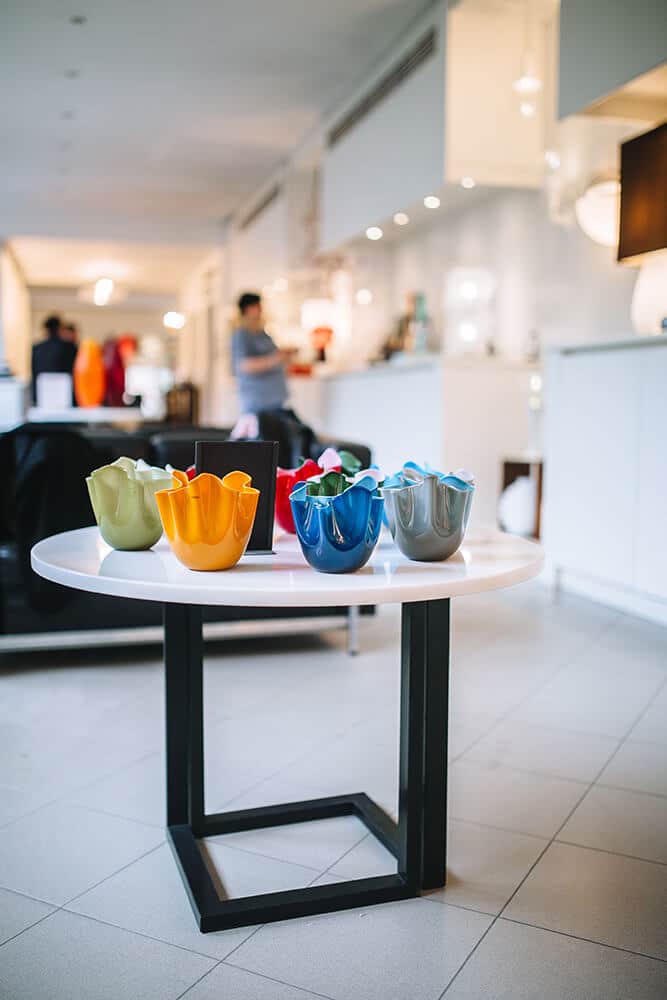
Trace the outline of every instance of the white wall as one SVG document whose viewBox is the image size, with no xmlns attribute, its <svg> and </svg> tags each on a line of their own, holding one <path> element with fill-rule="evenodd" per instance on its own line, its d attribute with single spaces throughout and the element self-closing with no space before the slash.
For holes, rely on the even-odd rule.
<svg viewBox="0 0 667 1000">
<path fill-rule="evenodd" d="M 6 247 L 0 247 L 0 360 L 4 360 L 12 373 L 22 379 L 29 378 L 30 373 L 31 326 L 30 307 L 30 299 L 23 275 L 11 251 Z"/>
<path fill-rule="evenodd" d="M 559 113 L 562 117 L 582 110 L 622 85 L 667 60 L 667 2 L 660 0 L 561 0 L 560 27 L 560 80 Z"/>
<path fill-rule="evenodd" d="M 448 347 L 456 347 L 456 331 L 446 328 L 443 301 L 445 275 L 454 267 L 480 267 L 490 270 L 497 280 L 497 290 L 491 305 L 491 319 L 499 350 L 511 357 L 521 358 L 529 331 L 537 328 L 543 345 L 604 341 L 631 336 L 630 303 L 637 272 L 614 263 L 613 250 L 594 245 L 576 226 L 558 225 L 549 221 L 544 196 L 540 192 L 507 190 L 493 194 L 467 211 L 448 218 L 395 247 L 393 255 L 392 310 L 399 314 L 406 290 L 420 290 L 426 292 L 429 310 Z"/>
</svg>

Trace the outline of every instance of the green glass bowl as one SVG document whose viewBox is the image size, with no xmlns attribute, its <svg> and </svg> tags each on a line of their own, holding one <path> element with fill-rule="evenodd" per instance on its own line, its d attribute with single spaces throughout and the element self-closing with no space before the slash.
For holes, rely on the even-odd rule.
<svg viewBox="0 0 667 1000">
<path fill-rule="evenodd" d="M 149 466 L 141 460 L 137 461 L 126 457 L 122 457 L 112 463 L 93 471 L 86 481 L 95 517 L 104 541 L 113 548 L 119 550 L 147 550 L 160 539 L 163 530 L 154 495 L 159 490 L 172 488 L 173 483 L 171 474 L 163 469 Z"/>
</svg>

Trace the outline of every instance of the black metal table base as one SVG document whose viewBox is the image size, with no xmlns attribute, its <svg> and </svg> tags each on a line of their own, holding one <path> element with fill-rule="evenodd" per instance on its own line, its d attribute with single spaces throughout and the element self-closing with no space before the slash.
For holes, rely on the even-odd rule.
<svg viewBox="0 0 667 1000">
<path fill-rule="evenodd" d="M 446 878 L 446 846 L 447 760 L 450 608 L 448 599 L 402 605 L 402 622 L 398 824 L 364 792 L 207 815 L 204 809 L 203 656 L 201 609 L 195 606 L 167 604 L 165 610 L 166 720 L 167 777 L 167 823 L 169 839 L 200 930 L 206 932 L 369 905 L 417 896 L 421 890 L 444 886 Z M 210 836 L 342 816 L 355 815 L 396 858 L 398 873 L 232 899 L 220 898 L 197 841 Z"/>
</svg>

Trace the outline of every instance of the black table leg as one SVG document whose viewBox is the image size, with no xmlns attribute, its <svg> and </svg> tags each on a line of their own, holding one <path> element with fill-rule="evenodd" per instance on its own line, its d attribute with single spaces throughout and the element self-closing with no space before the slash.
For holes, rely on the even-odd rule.
<svg viewBox="0 0 667 1000">
<path fill-rule="evenodd" d="M 418 874 L 418 888 L 431 889 L 446 885 L 447 779 L 450 620 L 450 600 L 443 600 L 409 603 L 402 606 L 402 664 L 399 823 L 405 837 L 400 858 L 402 872 L 408 870 L 412 858 Z"/>
<path fill-rule="evenodd" d="M 449 600 L 404 604 L 402 624 L 399 824 L 363 792 L 216 814 L 206 814 L 204 806 L 202 643 L 202 612 L 197 606 L 165 605 L 166 727 L 167 769 L 167 823 L 170 842 L 199 926 L 203 932 L 374 904 L 418 895 L 420 890 L 445 884 L 447 709 L 449 650 Z M 220 899 L 198 846 L 197 838 L 324 818 L 355 814 L 397 858 L 398 873 L 235 899 Z"/>
</svg>

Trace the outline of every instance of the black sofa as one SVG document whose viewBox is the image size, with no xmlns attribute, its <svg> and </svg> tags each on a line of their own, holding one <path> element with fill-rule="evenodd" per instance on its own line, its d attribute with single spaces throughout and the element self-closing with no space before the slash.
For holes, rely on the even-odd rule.
<svg viewBox="0 0 667 1000">
<path fill-rule="evenodd" d="M 121 629 L 161 625 L 163 612 L 160 604 L 94 595 L 53 584 L 37 576 L 30 567 L 30 549 L 45 536 L 95 524 L 84 478 L 94 469 L 124 455 L 156 465 L 184 468 L 194 462 L 195 440 L 227 439 L 229 431 L 218 427 L 146 426 L 135 432 L 125 432 L 111 426 L 38 424 L 28 423 L 0 435 L 0 457 L 6 480 L 0 498 L 0 649 L 3 637 L 109 629 Z M 210 608 L 204 611 L 205 621 L 223 622 L 271 618 L 320 617 L 322 609 Z M 283 464 L 298 461 L 304 443 L 310 444 L 306 457 L 316 458 L 328 444 L 349 450 L 368 466 L 372 455 L 366 446 L 350 442 L 316 441 L 304 442 L 296 431 L 279 442 Z M 344 614 L 348 609 L 332 608 L 325 613 Z"/>
</svg>

